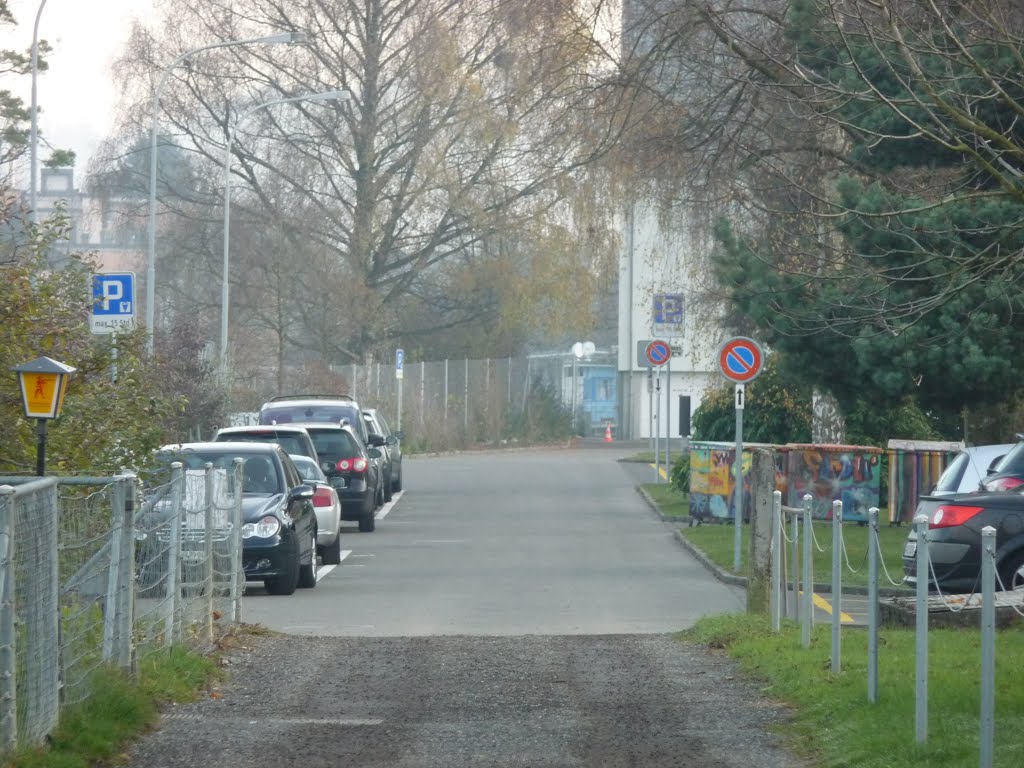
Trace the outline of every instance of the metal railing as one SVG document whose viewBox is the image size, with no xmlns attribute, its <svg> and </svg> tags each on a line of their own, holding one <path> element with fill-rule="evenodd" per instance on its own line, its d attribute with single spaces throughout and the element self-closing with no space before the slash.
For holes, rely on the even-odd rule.
<svg viewBox="0 0 1024 768">
<path fill-rule="evenodd" d="M 183 471 L 180 464 L 173 465 L 169 482 L 145 488 L 134 474 L 105 477 L 0 478 L 0 632 L 0 753 L 44 743 L 58 722 L 61 709 L 89 700 L 97 671 L 111 665 L 132 675 L 140 660 L 178 644 L 201 650 L 211 649 L 221 633 L 238 621 L 244 579 L 241 562 L 241 460 L 230 470 Z"/>
</svg>

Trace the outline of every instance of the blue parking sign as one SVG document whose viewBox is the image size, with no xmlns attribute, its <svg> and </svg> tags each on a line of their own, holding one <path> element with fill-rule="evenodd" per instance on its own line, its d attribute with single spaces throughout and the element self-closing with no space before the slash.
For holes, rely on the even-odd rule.
<svg viewBox="0 0 1024 768">
<path fill-rule="evenodd" d="M 396 349 L 395 360 L 395 365 L 396 379 L 403 379 L 404 352 L 402 349 Z"/>
<path fill-rule="evenodd" d="M 134 272 L 124 273 L 102 273 L 94 275 L 92 287 L 92 311 L 90 317 L 90 331 L 96 334 L 105 334 L 131 330 L 135 326 Z"/>
</svg>

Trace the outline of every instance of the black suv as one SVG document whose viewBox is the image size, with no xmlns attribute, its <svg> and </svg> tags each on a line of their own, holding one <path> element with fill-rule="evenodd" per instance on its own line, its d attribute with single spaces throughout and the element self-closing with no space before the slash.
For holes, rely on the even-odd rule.
<svg viewBox="0 0 1024 768">
<path fill-rule="evenodd" d="M 384 503 L 384 491 L 380 460 L 382 453 L 377 447 L 366 447 L 349 424 L 303 424 L 311 438 L 319 458 L 320 465 L 329 482 L 335 489 L 342 504 L 342 520 L 357 520 L 360 532 L 371 532 L 375 530 L 375 510 Z"/>
</svg>

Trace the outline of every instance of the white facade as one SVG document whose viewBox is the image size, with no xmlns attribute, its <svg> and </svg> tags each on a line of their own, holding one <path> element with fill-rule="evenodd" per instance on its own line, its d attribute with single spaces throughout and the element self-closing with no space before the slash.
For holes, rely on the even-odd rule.
<svg viewBox="0 0 1024 768">
<path fill-rule="evenodd" d="M 695 214 L 662 216 L 655 206 L 636 202 L 624 217 L 619 276 L 618 404 L 623 438 L 640 439 L 655 436 L 679 438 L 679 395 L 689 396 L 692 416 L 709 386 L 718 386 L 725 382 L 718 369 L 717 353 L 726 336 L 720 325 L 721 303 L 715 298 L 707 258 L 713 244 L 709 224 Z M 648 368 L 637 343 L 647 340 L 665 340 L 674 348 L 668 364 L 654 368 L 651 379 L 653 394 L 648 392 Z M 682 297 L 681 324 L 655 322 L 680 319 L 671 298 Z"/>
</svg>

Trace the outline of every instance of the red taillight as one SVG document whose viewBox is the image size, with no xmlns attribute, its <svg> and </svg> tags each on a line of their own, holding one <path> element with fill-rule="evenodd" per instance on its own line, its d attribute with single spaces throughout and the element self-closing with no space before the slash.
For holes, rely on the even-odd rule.
<svg viewBox="0 0 1024 768">
<path fill-rule="evenodd" d="M 982 511 L 984 507 L 949 504 L 942 504 L 932 514 L 929 523 L 929 528 L 939 528 L 956 526 L 964 523 Z"/>
<path fill-rule="evenodd" d="M 319 487 L 314 491 L 313 502 L 314 507 L 331 507 L 333 503 L 332 493 L 330 489 L 325 487 Z"/>
<path fill-rule="evenodd" d="M 1014 477 L 1001 477 L 984 483 L 985 489 L 989 491 L 1007 491 L 1019 488 L 1024 485 L 1024 480 Z"/>
<path fill-rule="evenodd" d="M 341 459 L 337 462 L 336 467 L 338 471 L 357 473 L 365 473 L 368 468 L 368 461 L 360 456 L 355 458 L 349 458 Z"/>
</svg>

